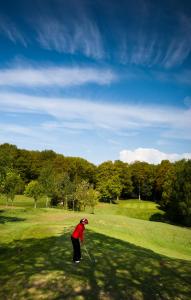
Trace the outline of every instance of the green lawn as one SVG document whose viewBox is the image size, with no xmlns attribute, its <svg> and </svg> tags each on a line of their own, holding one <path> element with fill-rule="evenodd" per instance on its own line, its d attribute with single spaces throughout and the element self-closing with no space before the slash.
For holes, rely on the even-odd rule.
<svg viewBox="0 0 191 300">
<path fill-rule="evenodd" d="M 117 212 L 120 206 L 131 206 L 137 202 L 128 203 L 124 202 L 113 206 L 102 204 L 96 210 L 96 214 L 67 212 L 61 209 L 41 209 L 10 207 L 0 206 L 0 299 L 7 300 L 17 299 L 21 300 L 30 299 L 96 299 L 141 299 L 191 299 L 191 230 L 163 223 L 130 218 Z M 71 259 L 72 255 L 70 237 L 73 228 L 82 216 L 88 217 L 89 223 L 86 228 L 86 246 L 90 253 L 92 261 L 90 261 L 84 250 L 84 260 L 78 265 L 74 265 Z"/>
<path fill-rule="evenodd" d="M 17 195 L 14 200 L 13 202 L 13 206 L 20 207 L 34 207 L 34 200 L 32 198 L 22 195 Z M 42 197 L 37 203 L 37 207 L 40 208 L 45 208 L 46 206 L 46 197 Z M 5 198 L 0 195 L 0 205 L 6 205 L 6 198 Z M 10 206 L 12 206 L 12 202 L 10 200 L 8 204 Z"/>
<path fill-rule="evenodd" d="M 163 218 L 164 212 L 157 207 L 159 206 L 155 203 L 150 201 L 128 200 L 120 200 L 118 204 L 99 203 L 95 210 L 97 214 L 107 214 L 122 215 L 134 218 L 146 220 L 151 220 L 155 221 L 160 220 Z M 34 207 L 34 201 L 32 198 L 21 195 L 17 195 L 14 200 L 13 205 L 14 206 L 19 207 Z M 40 199 L 37 203 L 37 207 L 40 208 L 45 208 L 46 206 L 46 199 L 45 197 Z M 0 205 L 6 205 L 6 200 L 1 197 L 0 198 Z M 9 202 L 9 206 L 12 206 L 12 202 Z"/>
<path fill-rule="evenodd" d="M 96 208 L 96 212 L 99 214 L 109 214 L 122 215 L 134 218 L 146 220 L 151 220 L 155 221 L 162 220 L 164 217 L 164 212 L 157 207 L 159 206 L 155 203 L 150 201 L 130 200 L 120 200 L 118 204 L 114 204 L 100 203 L 99 204 Z"/>
</svg>

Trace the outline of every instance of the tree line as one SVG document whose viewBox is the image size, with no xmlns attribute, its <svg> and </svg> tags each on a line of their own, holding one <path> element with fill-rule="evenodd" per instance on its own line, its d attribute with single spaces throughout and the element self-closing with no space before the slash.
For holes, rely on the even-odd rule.
<svg viewBox="0 0 191 300">
<path fill-rule="evenodd" d="M 77 157 L 68 157 L 58 154 L 51 150 L 37 151 L 31 151 L 22 149 L 18 149 L 15 145 L 7 144 L 2 144 L 0 147 L 0 193 L 4 195 L 8 201 L 14 201 L 15 194 L 24 194 L 33 197 L 35 206 L 40 197 L 45 196 L 47 205 L 56 206 L 62 206 L 67 209 L 80 210 L 84 210 L 89 205 L 94 213 L 94 208 L 98 201 L 103 201 L 113 203 L 117 203 L 118 199 L 133 199 L 149 200 L 157 202 L 166 212 L 167 217 L 172 221 L 191 227 L 191 160 L 182 160 L 172 163 L 167 160 L 163 160 L 160 164 L 156 165 L 138 161 L 130 164 L 117 160 L 113 162 L 108 160 L 97 166 L 84 159 Z"/>
</svg>

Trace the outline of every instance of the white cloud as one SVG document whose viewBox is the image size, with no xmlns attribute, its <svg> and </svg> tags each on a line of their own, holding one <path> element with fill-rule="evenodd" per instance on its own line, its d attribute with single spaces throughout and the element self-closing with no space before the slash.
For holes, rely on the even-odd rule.
<svg viewBox="0 0 191 300">
<path fill-rule="evenodd" d="M 0 69 L 0 86 L 54 86 L 52 85 L 61 86 L 66 86 L 81 85 L 89 83 L 94 83 L 102 85 L 109 84 L 118 78 L 110 69 L 83 68 L 74 67 L 76 68 L 62 67 L 53 67 L 35 68 L 29 67 L 27 68 L 16 68 Z"/>
<path fill-rule="evenodd" d="M 81 128 L 100 128 L 113 131 L 117 131 L 121 130 L 123 132 L 128 129 L 137 132 L 147 128 L 156 129 L 160 129 L 161 132 L 177 131 L 180 139 L 186 134 L 187 138 L 191 139 L 191 134 L 190 130 L 191 126 L 191 110 L 188 108 L 183 109 L 171 107 L 138 105 L 127 105 L 129 104 L 120 105 L 108 103 L 100 103 L 87 100 L 71 98 L 52 98 L 32 96 L 18 93 L 6 93 L 0 92 L 0 110 L 8 112 L 23 112 L 41 114 L 47 115 L 55 118 L 60 122 L 68 122 L 64 124 L 73 128 L 72 122 Z"/>
<path fill-rule="evenodd" d="M 150 148 L 138 148 L 134 150 L 124 150 L 120 151 L 120 160 L 130 163 L 136 161 L 142 161 L 150 163 L 157 164 L 161 162 L 163 160 L 168 160 L 172 162 L 185 158 L 186 159 L 191 159 L 191 153 L 184 153 L 180 154 L 174 153 L 165 153 L 160 151 L 156 149 Z"/>
</svg>

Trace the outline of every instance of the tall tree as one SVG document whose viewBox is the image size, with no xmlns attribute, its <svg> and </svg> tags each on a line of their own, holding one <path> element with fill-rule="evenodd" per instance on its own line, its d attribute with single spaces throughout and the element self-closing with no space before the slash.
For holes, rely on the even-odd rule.
<svg viewBox="0 0 191 300">
<path fill-rule="evenodd" d="M 100 196 L 100 197 L 103 201 L 112 203 L 113 200 L 118 200 L 122 190 L 121 180 L 120 182 L 119 176 L 115 175 L 117 176 L 113 176 L 102 181 L 99 181 L 99 185 L 97 187 L 98 192 L 99 190 Z"/>
<path fill-rule="evenodd" d="M 39 178 L 38 179 L 38 180 L 42 187 L 44 195 L 46 196 L 46 207 L 48 207 L 50 201 L 53 196 L 55 188 L 55 173 L 52 164 L 47 164 L 41 169 Z"/>
<path fill-rule="evenodd" d="M 17 158 L 18 151 L 17 146 L 6 143 L 0 145 L 0 162 L 1 166 L 7 169 L 13 169 L 14 167 L 14 162 L 15 162 Z"/>
<path fill-rule="evenodd" d="M 77 202 L 77 207 L 81 212 L 81 210 L 85 210 L 85 209 L 88 204 L 88 197 L 89 183 L 86 181 L 84 180 L 77 184 L 77 185 L 75 193 L 75 198 Z"/>
<path fill-rule="evenodd" d="M 112 200 L 117 199 L 120 197 L 123 188 L 123 184 L 122 181 L 120 177 L 120 173 L 121 169 L 111 161 L 107 161 L 98 166 L 97 170 L 97 174 L 96 178 L 97 178 L 96 184 L 96 188 L 100 193 L 100 199 L 107 202 L 112 202 Z"/>
<path fill-rule="evenodd" d="M 161 201 L 163 191 L 163 187 L 166 181 L 166 176 L 170 169 L 172 168 L 173 164 L 168 160 L 162 160 L 160 164 L 156 166 L 156 172 L 154 188 L 155 190 L 155 200 L 159 202 Z"/>
<path fill-rule="evenodd" d="M 119 177 L 122 187 L 121 193 L 120 197 L 123 199 L 127 199 L 130 198 L 133 190 L 133 186 L 131 177 L 131 173 L 130 168 L 128 164 L 123 162 L 119 160 L 117 160 L 114 162 L 114 166 Z"/>
<path fill-rule="evenodd" d="M 64 208 L 67 209 L 68 209 L 68 204 L 72 202 L 72 205 L 74 211 L 75 194 L 76 187 L 75 183 L 71 181 L 68 175 L 69 174 L 66 174 L 64 180 Z"/>
<path fill-rule="evenodd" d="M 90 205 L 92 212 L 92 214 L 94 214 L 94 210 L 96 205 L 97 205 L 99 197 L 99 192 L 95 190 L 91 185 L 88 190 L 87 195 L 88 200 L 87 201 L 89 207 Z"/>
<path fill-rule="evenodd" d="M 8 206 L 9 198 L 11 201 L 13 206 L 13 202 L 16 194 L 21 191 L 23 183 L 23 182 L 19 174 L 18 174 L 13 170 L 11 169 L 7 171 L 5 176 L 3 180 L 1 181 L 0 186 L 1 184 L 0 188 L 1 192 L 6 195 L 7 204 Z"/>
<path fill-rule="evenodd" d="M 162 204 L 166 211 L 169 217 L 173 222 L 177 222 L 183 224 L 187 226 L 191 226 L 191 160 L 182 160 L 175 163 L 173 169 L 167 173 L 167 180 L 164 185 L 162 197 Z"/>
<path fill-rule="evenodd" d="M 41 185 L 37 180 L 32 180 L 34 181 L 29 182 L 25 189 L 25 195 L 33 198 L 34 200 L 34 208 L 38 207 L 37 206 L 37 202 L 43 195 L 43 189 Z"/>
<path fill-rule="evenodd" d="M 134 196 L 139 198 L 139 200 L 144 199 L 152 200 L 153 195 L 153 191 L 155 176 L 155 171 L 154 173 L 155 167 L 154 165 L 149 165 L 148 163 L 144 162 L 137 161 L 130 165 L 130 166 L 132 177 L 133 184 L 134 190 Z"/>
</svg>

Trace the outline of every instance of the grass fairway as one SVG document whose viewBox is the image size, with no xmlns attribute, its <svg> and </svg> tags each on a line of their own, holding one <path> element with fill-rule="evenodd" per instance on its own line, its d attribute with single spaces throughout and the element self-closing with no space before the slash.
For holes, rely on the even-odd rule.
<svg viewBox="0 0 191 300">
<path fill-rule="evenodd" d="M 128 217 L 146 220 L 149 220 L 158 221 L 163 219 L 164 213 L 163 211 L 159 209 L 157 204 L 153 202 L 149 201 L 131 200 L 120 200 L 118 204 L 114 204 L 100 203 L 99 204 L 96 208 L 96 212 L 99 214 L 111 214 L 128 216 Z"/>
<path fill-rule="evenodd" d="M 55 209 L 9 208 L 0 206 L 0 299 L 6 300 L 17 299 L 21 300 L 46 299 L 89 299 L 93 300 L 104 299 L 138 299 L 171 299 L 175 300 L 182 299 L 191 299 L 191 230 L 158 222 L 152 222 L 130 218 L 125 215 L 117 213 L 115 208 L 106 205 L 104 212 L 99 212 L 99 207 L 95 215 L 69 212 L 59 209 Z M 89 218 L 89 224 L 86 228 L 86 246 L 92 258 L 91 262 L 84 250 L 83 261 L 78 265 L 73 264 L 72 259 L 70 236 L 72 230 L 80 218 L 85 216 Z"/>
<path fill-rule="evenodd" d="M 20 207 L 29 207 L 33 208 L 34 206 L 34 199 L 31 198 L 23 195 L 16 195 L 16 196 L 13 202 L 13 206 Z M 46 207 L 46 197 L 42 197 L 37 203 L 37 208 L 42 208 Z M 6 198 L 0 197 L 0 205 L 6 206 Z M 10 200 L 8 204 L 10 206 L 12 206 L 12 202 Z"/>
</svg>

